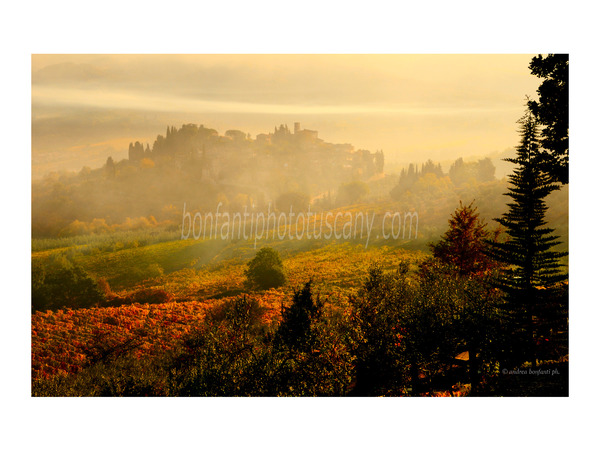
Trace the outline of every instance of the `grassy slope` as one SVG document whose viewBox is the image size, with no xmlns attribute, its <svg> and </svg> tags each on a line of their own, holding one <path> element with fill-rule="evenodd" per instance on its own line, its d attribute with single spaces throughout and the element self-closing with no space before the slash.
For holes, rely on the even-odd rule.
<svg viewBox="0 0 600 450">
<path fill-rule="evenodd" d="M 93 254 L 75 253 L 73 259 L 94 277 L 106 279 L 113 290 L 124 293 L 143 287 L 163 288 L 181 299 L 201 299 L 234 294 L 243 289 L 244 273 L 247 263 L 255 254 L 253 243 L 245 242 L 230 243 L 219 241 L 176 240 L 147 246 Z M 269 243 L 281 253 L 289 280 L 288 285 L 282 289 L 287 293 L 312 278 L 316 288 L 325 295 L 346 295 L 356 292 L 364 278 L 370 265 L 378 261 L 385 269 L 393 269 L 402 259 L 414 263 L 423 257 L 423 253 L 387 246 L 364 248 L 364 244 L 351 242 L 331 243 L 314 241 L 303 242 L 278 241 Z M 32 258 L 47 258 L 64 250 L 34 252 Z"/>
</svg>

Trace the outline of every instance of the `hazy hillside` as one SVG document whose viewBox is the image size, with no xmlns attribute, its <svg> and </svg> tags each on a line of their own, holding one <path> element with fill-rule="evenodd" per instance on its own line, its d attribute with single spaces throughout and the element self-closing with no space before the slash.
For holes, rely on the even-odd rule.
<svg viewBox="0 0 600 450">
<path fill-rule="evenodd" d="M 33 396 L 393 396 L 568 395 L 569 309 L 568 54 L 531 57 L 524 55 L 83 55 L 40 55 L 32 58 L 31 376 Z M 523 115 L 522 97 L 544 79 Z"/>
</svg>

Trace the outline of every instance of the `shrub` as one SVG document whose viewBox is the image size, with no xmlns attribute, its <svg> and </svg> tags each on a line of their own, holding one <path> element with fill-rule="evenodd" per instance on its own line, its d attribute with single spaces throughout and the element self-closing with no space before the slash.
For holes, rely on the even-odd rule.
<svg viewBox="0 0 600 450">
<path fill-rule="evenodd" d="M 286 277 L 284 271 L 282 262 L 277 251 L 268 247 L 264 247 L 258 251 L 256 255 L 249 263 L 245 274 L 247 278 L 247 285 L 250 287 L 256 287 L 264 290 L 281 286 L 286 283 Z"/>
<path fill-rule="evenodd" d="M 67 307 L 72 309 L 96 306 L 103 302 L 105 298 L 105 294 L 94 278 L 87 274 L 81 267 L 71 263 L 64 258 L 56 258 L 47 262 L 32 261 L 32 311 L 41 310 L 54 310 Z"/>
</svg>

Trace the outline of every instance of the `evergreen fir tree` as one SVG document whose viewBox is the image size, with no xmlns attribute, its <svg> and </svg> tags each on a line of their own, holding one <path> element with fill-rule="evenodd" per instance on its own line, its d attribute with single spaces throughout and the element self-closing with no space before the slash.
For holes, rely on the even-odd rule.
<svg viewBox="0 0 600 450">
<path fill-rule="evenodd" d="M 324 304 L 321 300 L 313 298 L 311 287 L 311 280 L 304 285 L 303 289 L 294 292 L 292 303 L 289 307 L 282 308 L 282 320 L 277 331 L 277 339 L 289 348 L 299 351 L 308 351 L 312 346 L 316 337 L 315 324 L 322 316 Z"/>
<path fill-rule="evenodd" d="M 505 242 L 489 242 L 493 257 L 507 266 L 499 286 L 507 295 L 507 310 L 511 321 L 515 326 L 511 341 L 513 362 L 528 360 L 535 366 L 537 357 L 536 340 L 540 326 L 548 312 L 547 305 L 560 282 L 568 277 L 561 270 L 560 258 L 567 254 L 551 250 L 559 243 L 557 236 L 552 235 L 554 230 L 546 226 L 545 214 L 548 208 L 544 199 L 552 192 L 560 188 L 553 181 L 551 176 L 541 170 L 539 163 L 540 150 L 538 138 L 538 123 L 529 111 L 519 122 L 521 126 L 521 141 L 517 149 L 517 157 L 506 159 L 517 166 L 513 174 L 509 175 L 509 192 L 505 194 L 513 200 L 508 205 L 509 209 L 501 218 L 495 220 L 505 228 L 508 238 Z"/>
</svg>

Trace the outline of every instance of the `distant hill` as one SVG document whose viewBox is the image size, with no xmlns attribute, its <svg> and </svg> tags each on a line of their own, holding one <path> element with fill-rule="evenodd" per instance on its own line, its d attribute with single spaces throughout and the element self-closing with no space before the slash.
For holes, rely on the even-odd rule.
<svg viewBox="0 0 600 450">
<path fill-rule="evenodd" d="M 140 217 L 159 223 L 176 219 L 175 211 L 180 211 L 185 202 L 193 208 L 212 209 L 220 202 L 227 208 L 234 210 L 265 207 L 285 193 L 294 192 L 313 198 L 337 190 L 341 184 L 353 181 L 367 181 L 384 171 L 384 155 L 382 151 L 356 150 L 352 145 L 327 143 L 318 137 L 318 131 L 302 129 L 299 123 L 295 123 L 292 131 L 285 125 L 276 126 L 272 132 L 259 134 L 254 139 L 240 130 L 227 130 L 224 135 L 202 125 L 184 124 L 179 128 L 168 126 L 165 135 L 158 135 L 153 143 L 130 142 L 127 159 L 116 161 L 109 157 L 103 167 L 95 169 L 85 167 L 77 173 L 54 173 L 32 183 L 32 228 L 34 237 L 56 236 L 81 232 L 81 223 L 95 223 L 98 230 Z"/>
</svg>

